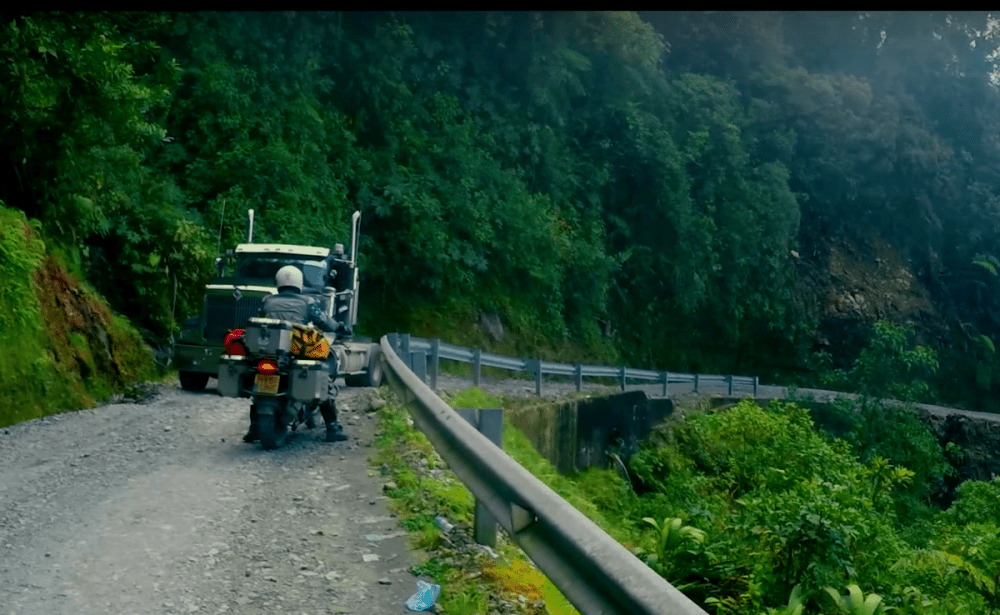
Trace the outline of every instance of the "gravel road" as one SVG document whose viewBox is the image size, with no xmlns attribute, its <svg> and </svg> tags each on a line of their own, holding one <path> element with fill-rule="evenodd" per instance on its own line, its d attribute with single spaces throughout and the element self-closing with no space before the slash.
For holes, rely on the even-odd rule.
<svg viewBox="0 0 1000 615">
<path fill-rule="evenodd" d="M 248 401 L 218 397 L 213 389 L 195 395 L 174 385 L 144 404 L 117 404 L 35 420 L 0 430 L 0 615 L 239 613 L 251 614 L 408 613 L 403 603 L 415 591 L 416 579 L 406 570 L 417 561 L 380 491 L 383 480 L 368 465 L 377 419 L 368 409 L 375 390 L 342 388 L 339 404 L 349 442 L 323 443 L 323 427 L 294 433 L 284 448 L 269 453 L 241 441 L 248 424 Z"/>
</svg>

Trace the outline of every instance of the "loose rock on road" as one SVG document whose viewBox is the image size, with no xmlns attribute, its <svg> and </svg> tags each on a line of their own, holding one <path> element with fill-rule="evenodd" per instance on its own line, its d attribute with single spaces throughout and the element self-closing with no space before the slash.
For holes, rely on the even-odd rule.
<svg viewBox="0 0 1000 615">
<path fill-rule="evenodd" d="M 149 403 L 112 405 L 40 419 L 0 430 L 0 615 L 68 615 L 222 613 L 256 614 L 407 613 L 404 602 L 415 591 L 416 579 L 407 569 L 416 562 L 381 493 L 381 478 L 368 465 L 377 419 L 368 409 L 375 390 L 342 388 L 338 403 L 349 442 L 323 443 L 323 427 L 296 432 L 279 451 L 267 451 L 241 441 L 248 425 L 249 401 L 218 397 L 212 389 L 198 395 L 167 387 Z"/>
</svg>

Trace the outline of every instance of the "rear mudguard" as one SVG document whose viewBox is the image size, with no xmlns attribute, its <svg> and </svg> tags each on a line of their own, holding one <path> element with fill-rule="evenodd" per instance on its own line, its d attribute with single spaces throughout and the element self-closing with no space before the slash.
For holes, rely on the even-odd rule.
<svg viewBox="0 0 1000 615">
<path fill-rule="evenodd" d="M 274 416 L 276 407 L 284 410 L 284 404 L 277 405 L 275 404 L 260 404 L 252 403 L 256 408 L 256 412 L 258 416 Z M 276 399 L 276 396 L 267 396 L 268 399 Z"/>
</svg>

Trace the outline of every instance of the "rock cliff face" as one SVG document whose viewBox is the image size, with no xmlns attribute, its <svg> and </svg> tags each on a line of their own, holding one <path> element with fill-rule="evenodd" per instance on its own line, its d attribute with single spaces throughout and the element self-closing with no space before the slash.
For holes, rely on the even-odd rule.
<svg viewBox="0 0 1000 615">
<path fill-rule="evenodd" d="M 953 442 L 962 448 L 965 454 L 962 470 L 963 478 L 988 481 L 1000 475 L 1000 421 L 991 417 L 994 415 L 970 416 L 977 413 L 951 413 L 944 415 L 940 413 L 931 413 L 924 410 L 925 420 L 934 430 L 942 443 Z"/>
<path fill-rule="evenodd" d="M 879 238 L 873 238 L 863 244 L 842 239 L 833 239 L 827 244 L 825 253 L 816 253 L 804 258 L 799 268 L 799 294 L 818 324 L 815 350 L 828 350 L 844 367 L 865 343 L 875 322 L 883 319 L 898 324 L 913 324 L 918 343 L 926 344 L 947 338 L 948 331 L 927 284 L 910 260 Z"/>
</svg>

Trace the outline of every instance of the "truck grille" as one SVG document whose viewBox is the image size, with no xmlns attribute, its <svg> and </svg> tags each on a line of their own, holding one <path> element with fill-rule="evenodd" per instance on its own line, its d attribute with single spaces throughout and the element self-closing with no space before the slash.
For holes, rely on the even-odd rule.
<svg viewBox="0 0 1000 615">
<path fill-rule="evenodd" d="M 258 315 L 263 301 L 262 297 L 242 297 L 238 300 L 226 295 L 210 295 L 206 298 L 207 306 L 206 339 L 208 343 L 221 345 L 227 334 L 234 328 L 245 328 L 248 319 Z"/>
</svg>

